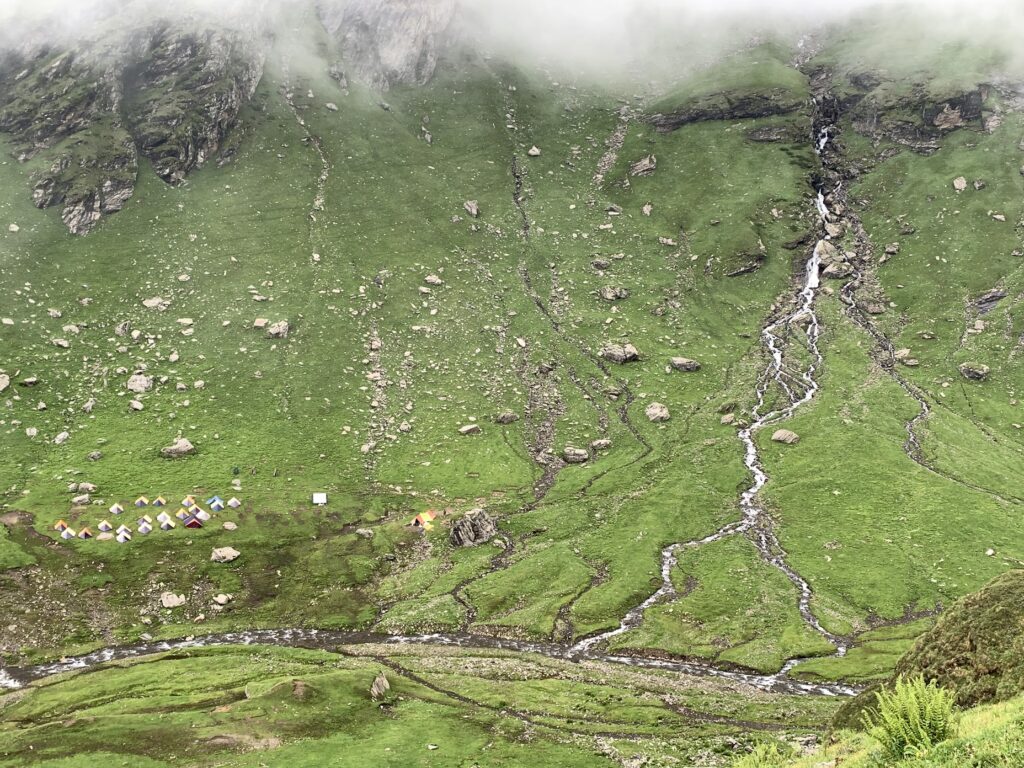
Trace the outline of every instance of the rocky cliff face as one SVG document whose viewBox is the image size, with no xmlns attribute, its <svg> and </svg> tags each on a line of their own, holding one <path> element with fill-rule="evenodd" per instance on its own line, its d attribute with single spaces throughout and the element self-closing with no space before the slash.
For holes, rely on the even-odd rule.
<svg viewBox="0 0 1024 768">
<path fill-rule="evenodd" d="M 395 85 L 423 85 L 434 73 L 439 53 L 446 41 L 455 12 L 455 0 L 354 0 L 344 6 L 329 2 L 321 2 L 318 6 L 319 16 L 326 30 L 340 44 L 344 58 L 344 67 L 356 78 L 380 90 L 386 90 Z"/>
<path fill-rule="evenodd" d="M 252 34 L 214 30 L 195 32 L 159 23 L 127 34 L 115 41 L 90 42 L 62 52 L 37 47 L 29 51 L 7 52 L 0 75 L 0 129 L 12 136 L 18 161 L 34 164 L 32 199 L 38 208 L 62 206 L 61 217 L 73 234 L 87 234 L 105 215 L 119 210 L 134 192 L 139 152 L 150 158 L 161 177 L 173 184 L 217 151 L 262 75 L 263 52 Z"/>
<path fill-rule="evenodd" d="M 263 55 L 255 41 L 219 31 L 192 32 L 168 27 L 159 30 L 153 37 L 143 59 L 130 73 L 128 118 L 136 145 L 152 162 L 157 173 L 168 183 L 179 182 L 192 170 L 218 151 L 225 136 L 235 123 L 242 105 L 252 96 L 263 72 Z"/>
</svg>

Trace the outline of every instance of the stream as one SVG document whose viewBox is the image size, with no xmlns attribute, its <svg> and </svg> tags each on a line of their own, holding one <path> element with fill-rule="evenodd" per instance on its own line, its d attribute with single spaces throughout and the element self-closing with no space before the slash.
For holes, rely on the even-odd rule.
<svg viewBox="0 0 1024 768">
<path fill-rule="evenodd" d="M 738 534 L 746 534 L 755 545 L 763 561 L 778 569 L 798 588 L 799 596 L 798 606 L 803 621 L 836 648 L 835 656 L 845 656 L 848 641 L 828 631 L 809 609 L 813 593 L 808 582 L 786 562 L 786 555 L 774 531 L 771 520 L 757 500 L 769 479 L 761 460 L 755 437 L 760 430 L 788 419 L 803 405 L 810 402 L 819 389 L 815 376 L 824 361 L 819 347 L 820 325 L 814 307 L 820 280 L 822 241 L 830 238 L 823 228 L 832 219 L 824 190 L 819 187 L 815 199 L 822 235 L 805 264 L 802 285 L 789 312 L 765 325 L 761 332 L 761 341 L 770 358 L 756 388 L 756 396 L 749 426 L 742 427 L 737 434 L 744 447 L 744 462 L 754 481 L 740 496 L 741 519 L 726 525 L 704 538 L 669 545 L 661 553 L 661 586 L 648 598 L 625 614 L 617 628 L 581 640 L 571 647 L 575 653 L 590 653 L 596 646 L 639 626 L 647 609 L 679 595 L 671 577 L 681 553 Z M 802 327 L 810 360 L 797 374 L 790 373 L 786 365 L 784 344 L 789 337 L 797 338 Z M 815 153 L 821 158 L 832 136 L 832 125 L 825 125 L 813 133 Z M 768 390 L 776 383 L 784 396 L 783 405 L 766 409 Z M 788 682 L 788 673 L 806 659 L 794 658 L 788 660 L 774 679 Z"/>
<path fill-rule="evenodd" d="M 79 670 L 89 670 L 109 662 L 178 650 L 234 645 L 238 646 L 261 645 L 335 651 L 345 646 L 375 645 L 452 647 L 465 649 L 500 650 L 534 654 L 573 662 L 588 661 L 611 663 L 638 668 L 662 670 L 698 677 L 713 677 L 732 681 L 772 693 L 835 696 L 850 696 L 859 692 L 860 688 L 839 684 L 818 684 L 785 679 L 777 675 L 764 675 L 716 668 L 707 664 L 600 653 L 579 653 L 570 645 L 506 639 L 461 633 L 410 635 L 391 635 L 368 632 L 287 628 L 213 634 L 182 639 L 108 647 L 89 653 L 35 666 L 0 668 L 0 688 L 15 689 L 48 676 Z"/>
</svg>

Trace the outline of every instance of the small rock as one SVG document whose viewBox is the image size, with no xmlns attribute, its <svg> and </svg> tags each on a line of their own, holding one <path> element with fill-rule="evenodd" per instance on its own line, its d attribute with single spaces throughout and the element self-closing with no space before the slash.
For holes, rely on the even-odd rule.
<svg viewBox="0 0 1024 768">
<path fill-rule="evenodd" d="M 496 416 L 494 420 L 496 424 L 505 425 L 511 424 L 519 420 L 519 415 L 511 411 L 504 411 Z"/>
<path fill-rule="evenodd" d="M 542 152 L 540 148 L 534 145 L 527 151 L 527 155 L 531 157 L 537 157 L 541 156 Z"/>
<path fill-rule="evenodd" d="M 225 521 L 222 525 L 222 529 L 229 531 L 234 531 L 238 528 L 237 524 L 231 521 Z"/>
<path fill-rule="evenodd" d="M 374 537 L 374 532 L 372 529 L 364 528 L 358 528 L 355 532 L 356 535 L 366 539 L 370 539 Z"/>
<path fill-rule="evenodd" d="M 212 598 L 214 603 L 221 606 L 227 605 L 229 603 L 233 600 L 233 595 L 224 593 L 219 593 Z"/>
<path fill-rule="evenodd" d="M 71 504 L 74 506 L 85 506 L 91 503 L 91 499 L 90 494 L 86 493 L 75 496 L 71 500 Z"/>
<path fill-rule="evenodd" d="M 966 190 L 967 186 L 967 179 L 962 176 L 953 179 L 953 186 L 956 191 L 959 192 Z"/>
<path fill-rule="evenodd" d="M 461 426 L 458 430 L 461 435 L 470 435 L 479 434 L 481 431 L 480 425 L 473 423 Z"/>
<path fill-rule="evenodd" d="M 480 210 L 479 206 L 478 201 L 474 200 L 469 200 L 464 202 L 464 208 L 471 217 L 476 218 L 480 216 Z"/>
<path fill-rule="evenodd" d="M 54 444 L 59 445 L 63 444 L 69 439 L 70 435 L 68 431 L 63 431 L 56 436 L 53 441 Z"/>
<path fill-rule="evenodd" d="M 129 403 L 131 410 L 138 412 L 144 410 L 144 406 L 142 402 L 136 399 L 132 399 Z"/>
<path fill-rule="evenodd" d="M 605 450 L 610 449 L 612 445 L 612 441 L 606 438 L 603 438 L 592 441 L 590 444 L 590 448 L 595 451 L 600 450 Z"/>
</svg>

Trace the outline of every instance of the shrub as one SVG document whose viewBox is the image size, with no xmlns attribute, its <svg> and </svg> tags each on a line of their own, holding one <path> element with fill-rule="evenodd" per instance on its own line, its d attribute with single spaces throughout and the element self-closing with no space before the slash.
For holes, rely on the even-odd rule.
<svg viewBox="0 0 1024 768">
<path fill-rule="evenodd" d="M 868 733 L 880 743 L 887 758 L 896 761 L 915 755 L 951 737 L 954 731 L 954 695 L 932 683 L 926 684 L 922 676 L 907 679 L 898 679 L 892 691 L 881 690 L 877 695 L 877 715 L 865 712 L 861 719 Z"/>
<path fill-rule="evenodd" d="M 781 768 L 786 765 L 787 758 L 792 755 L 790 749 L 775 743 L 761 743 L 753 752 L 738 759 L 732 763 L 732 768 Z"/>
</svg>

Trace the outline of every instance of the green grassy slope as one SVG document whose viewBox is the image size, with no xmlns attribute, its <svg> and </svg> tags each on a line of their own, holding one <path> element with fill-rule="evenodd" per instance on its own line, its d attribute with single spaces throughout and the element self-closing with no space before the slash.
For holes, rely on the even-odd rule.
<svg viewBox="0 0 1024 768">
<path fill-rule="evenodd" d="M 9 517 L 0 550 L 0 654 L 20 660 L 109 643 L 252 626 L 300 625 L 405 631 L 456 630 L 565 641 L 610 628 L 660 585 L 660 550 L 670 543 L 701 538 L 740 517 L 738 495 L 750 482 L 728 411 L 744 419 L 766 360 L 758 335 L 765 320 L 791 295 L 815 224 L 809 81 L 775 45 L 751 49 L 657 101 L 660 110 L 716 95 L 714 84 L 784 91 L 793 108 L 773 117 L 702 121 L 662 134 L 641 118 L 651 105 L 468 54 L 451 54 L 429 86 L 376 95 L 354 86 L 347 95 L 326 75 L 327 43 L 310 25 L 293 42 L 317 54 L 299 62 L 272 51 L 258 94 L 242 114 L 234 160 L 169 188 L 145 168 L 132 201 L 85 239 L 69 236 L 54 211 L 38 212 L 26 197 L 27 169 L 10 160 L 0 165 L 0 224 L 0 279 L 0 368 L 13 382 L 0 397 L 0 487 Z M 927 467 L 904 452 L 905 426 L 920 406 L 878 363 L 873 339 L 850 320 L 835 292 L 820 295 L 824 358 L 820 393 L 787 424 L 803 438 L 789 447 L 757 435 L 769 481 L 762 495 L 788 559 L 815 590 L 811 608 L 826 627 L 858 644 L 845 659 L 818 659 L 797 674 L 862 679 L 883 677 L 930 613 L 1023 559 L 1018 478 L 1024 465 L 1019 409 L 1021 117 L 992 93 L 985 108 L 1003 120 L 947 134 L 932 156 L 912 154 L 842 123 L 845 152 L 863 165 L 850 190 L 873 246 L 879 290 L 893 303 L 875 324 L 920 363 L 900 371 L 931 401 L 933 415 L 917 426 Z M 800 619 L 794 585 L 739 537 L 684 555 L 672 577 L 685 597 L 651 610 L 644 625 L 615 639 L 615 648 L 697 657 L 773 672 L 794 655 L 827 655 L 832 647 Z M 189 493 L 239 495 L 245 504 L 204 528 L 113 542 L 55 542 L 54 521 L 96 526 L 110 502 Z M 499 519 L 502 545 L 454 551 L 446 538 L 452 517 L 484 505 Z M 552 473 L 535 459 L 606 438 L 612 447 Z M 641 360 L 618 367 L 598 358 L 603 344 L 628 341 L 640 348 Z M 157 381 L 134 412 L 124 383 L 141 367 Z M 858 66 L 838 42 L 817 61 L 848 75 Z M 197 445 L 196 456 L 167 461 L 158 452 L 180 434 Z M 256 318 L 290 321 L 289 338 L 272 339 L 252 327 Z M 982 318 L 969 302 L 996 286 L 1008 296 Z M 446 512 L 424 536 L 405 525 L 427 507 Z M 992 366 L 987 382 L 964 381 L 956 365 L 970 361 Z M 71 509 L 71 482 L 98 485 L 90 505 Z M 227 544 L 243 552 L 230 566 L 209 562 L 210 548 Z M 668 358 L 679 354 L 701 362 L 697 373 L 668 372 Z M 669 422 L 650 423 L 643 410 L 655 400 L 671 409 Z M 653 153 L 658 168 L 649 176 L 631 174 L 632 164 Z M 982 190 L 953 191 L 958 175 L 986 180 Z M 182 609 L 159 607 L 164 590 L 187 595 Z M 627 288 L 629 297 L 612 303 L 599 297 L 603 287 Z M 318 489 L 332 497 L 325 511 L 308 503 Z M 235 596 L 223 611 L 210 605 L 218 591 Z M 880 264 L 883 245 L 899 241 L 900 253 Z M 508 409 L 520 420 L 500 426 L 493 417 Z M 142 305 L 155 296 L 170 302 L 164 311 Z"/>
</svg>

